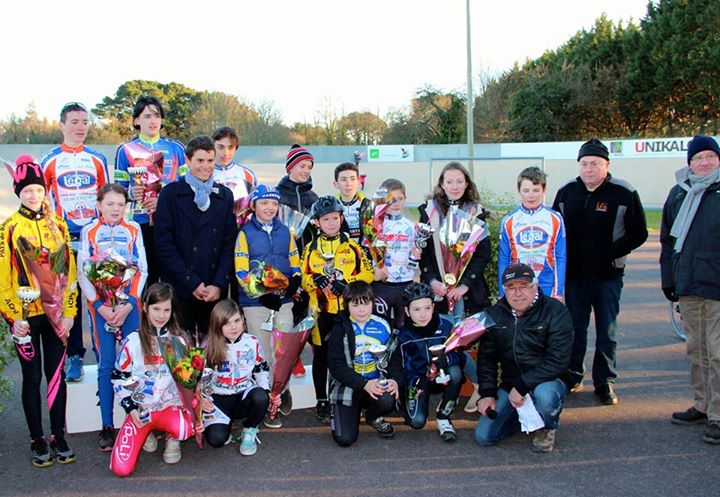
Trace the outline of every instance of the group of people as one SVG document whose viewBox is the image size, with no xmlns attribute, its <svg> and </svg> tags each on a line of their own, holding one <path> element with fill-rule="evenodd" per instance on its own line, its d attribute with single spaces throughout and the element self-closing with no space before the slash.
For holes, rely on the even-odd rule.
<svg viewBox="0 0 720 497">
<path fill-rule="evenodd" d="M 520 429 L 517 408 L 532 400 L 545 425 L 533 436 L 533 451 L 551 452 L 566 394 L 582 390 L 589 318 L 594 311 L 597 338 L 592 373 L 595 394 L 603 405 L 617 404 L 616 333 L 625 257 L 648 238 L 643 207 L 633 186 L 611 175 L 608 149 L 595 138 L 583 144 L 578 153 L 579 176 L 560 189 L 551 208 L 543 205 L 547 176 L 537 167 L 526 168 L 517 178 L 520 205 L 503 218 L 499 240 L 482 237 L 457 282 L 445 278 L 438 232 L 447 216 L 457 213 L 481 221 L 487 216 L 472 178 L 460 162 L 446 164 L 429 199 L 419 207 L 419 220 L 436 230 L 426 244 L 416 243 L 416 224 L 405 215 L 406 187 L 397 179 L 386 179 L 381 186 L 393 197 L 383 219 L 384 260 L 375 259 L 365 243 L 360 214 L 366 208 L 357 163 L 338 164 L 333 181 L 339 195 L 318 197 L 312 187 L 313 155 L 297 144 L 286 154 L 285 175 L 276 186 L 260 184 L 251 170 L 233 161 L 240 139 L 228 126 L 190 140 L 186 146 L 160 136 L 165 109 L 156 98 L 143 96 L 133 108 L 133 123 L 139 135 L 118 147 L 112 184 L 104 157 L 83 144 L 89 125 L 87 109 L 75 101 L 64 106 L 59 119 L 64 142 L 38 162 L 26 154 L 17 158 L 12 183 L 22 205 L 0 228 L 0 310 L 12 331 L 23 373 L 22 400 L 31 438 L 32 464 L 39 467 L 76 460 L 64 436 L 66 381 L 79 381 L 83 372 L 81 297 L 86 300 L 98 373 L 98 392 L 102 423 L 97 447 L 112 453 L 110 468 L 121 477 L 134 472 L 140 451 L 156 451 L 159 433 L 165 433 L 164 461 L 172 465 L 181 459 L 181 442 L 195 434 L 197 424 L 161 349 L 167 342 L 203 348 L 212 375 L 212 396 L 201 400 L 205 441 L 214 448 L 233 442 L 232 422 L 241 419 L 240 454 L 255 455 L 259 425 L 280 429 L 293 404 L 289 389 L 282 392 L 278 416 L 269 413 L 274 364 L 270 332 L 282 323 L 292 326 L 311 314 L 316 322 L 310 337 L 317 420 L 329 425 L 335 443 L 347 447 L 357 440 L 361 416 L 384 438 L 393 438 L 395 429 L 385 417 L 397 409 L 411 428 L 422 429 L 428 420 L 431 394 L 442 395 L 434 416 L 442 441 L 457 439 L 451 418 L 466 377 L 475 387 L 465 411 L 481 413 L 474 437 L 479 445 L 492 445 Z M 679 298 L 688 328 L 695 404 L 686 412 L 672 414 L 673 423 L 708 423 L 704 440 L 720 444 L 717 332 L 711 314 L 717 293 L 712 239 L 711 194 L 718 189 L 719 149 L 712 137 L 694 137 L 663 216 L 663 290 L 669 299 Z M 125 298 L 111 304 L 102 298 L 85 270 L 89 261 L 116 254 L 137 269 L 124 289 Z M 495 326 L 478 341 L 476 361 L 465 350 L 433 355 L 432 346 L 445 343 L 456 321 L 481 311 L 492 317 Z M 240 284 L 258 264 L 274 267 L 288 279 L 286 289 L 257 297 Z M 62 299 L 21 300 L 19 287 L 38 286 L 38 266 L 46 274 L 57 273 Z M 493 305 L 484 274 L 496 241 L 500 299 Z M 301 233 L 295 233 L 277 216 L 282 205 L 313 219 Z M 43 369 L 47 378 L 51 436 L 46 440 L 41 422 L 40 387 Z M 248 196 L 252 215 L 240 227 L 233 207 Z M 113 426 L 113 397 L 128 415 L 118 434 Z M 148 187 L 147 174 L 155 166 L 159 178 L 156 189 Z M 305 374 L 301 360 L 292 374 Z"/>
</svg>

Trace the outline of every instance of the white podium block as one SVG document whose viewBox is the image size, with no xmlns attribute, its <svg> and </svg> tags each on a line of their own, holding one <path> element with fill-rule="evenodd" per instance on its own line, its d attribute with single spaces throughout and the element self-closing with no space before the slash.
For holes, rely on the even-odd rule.
<svg viewBox="0 0 720 497">
<path fill-rule="evenodd" d="M 84 366 L 84 375 L 81 382 L 67 382 L 66 428 L 68 433 L 76 433 L 94 431 L 100 431 L 102 427 L 101 412 L 98 404 L 97 365 Z M 113 419 L 116 429 L 121 426 L 125 418 L 125 411 L 115 402 L 113 408 Z"/>
<path fill-rule="evenodd" d="M 68 433 L 77 433 L 95 431 L 100 431 L 102 423 L 97 394 L 97 365 L 84 366 L 84 376 L 81 382 L 67 382 L 67 389 L 66 428 Z M 306 376 L 299 378 L 291 377 L 290 388 L 293 399 L 293 409 L 302 409 L 315 407 L 316 403 L 315 392 L 312 377 L 312 366 L 306 366 Z M 116 428 L 120 428 L 125 418 L 125 411 L 115 402 L 113 406 L 114 423 Z"/>
<path fill-rule="evenodd" d="M 316 400 L 314 386 L 312 376 L 312 366 L 305 366 L 306 370 L 305 376 L 298 378 L 291 376 L 290 383 L 290 389 L 293 400 L 293 409 L 302 409 L 315 407 L 317 402 Z"/>
</svg>

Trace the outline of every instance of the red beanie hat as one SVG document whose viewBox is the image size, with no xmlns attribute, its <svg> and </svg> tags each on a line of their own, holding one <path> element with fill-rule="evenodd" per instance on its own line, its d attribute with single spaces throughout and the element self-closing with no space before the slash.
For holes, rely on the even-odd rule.
<svg viewBox="0 0 720 497">
<path fill-rule="evenodd" d="M 298 144 L 294 144 L 291 148 L 287 155 L 286 164 L 285 168 L 287 173 L 300 162 L 304 160 L 310 160 L 314 165 L 314 158 L 310 152 L 306 149 Z"/>
</svg>

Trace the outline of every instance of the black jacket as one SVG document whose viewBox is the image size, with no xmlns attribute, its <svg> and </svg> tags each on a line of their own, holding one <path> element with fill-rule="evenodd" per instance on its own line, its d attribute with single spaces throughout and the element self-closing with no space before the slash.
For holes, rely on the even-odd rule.
<svg viewBox="0 0 720 497">
<path fill-rule="evenodd" d="M 348 337 L 349 357 L 355 357 L 355 334 L 347 311 L 341 311 L 332 329 L 328 343 L 328 367 L 333 378 L 337 380 L 341 385 L 351 388 L 356 392 L 360 392 L 369 380 L 353 370 L 352 366 L 348 365 L 344 348 L 344 338 Z M 396 381 L 399 387 L 404 386 L 404 378 L 400 347 L 397 345 L 388 362 L 387 377 Z"/>
<path fill-rule="evenodd" d="M 561 213 L 565 221 L 567 252 L 567 280 L 581 280 L 588 281 L 612 279 L 623 275 L 626 257 L 630 252 L 644 243 L 648 235 L 644 211 L 638 193 L 628 182 L 614 178 L 609 173 L 606 179 L 595 191 L 589 192 L 579 177 L 563 186 L 558 192 L 552 208 Z"/>
<path fill-rule="evenodd" d="M 670 231 L 687 192 L 677 185 L 671 189 L 664 205 L 660 235 L 661 247 L 660 263 L 661 267 L 662 288 L 674 287 L 677 296 L 696 296 L 720 301 L 720 181 L 712 185 L 705 191 L 695 216 L 691 224 L 681 252 L 675 253 L 674 248 L 675 238 L 670 235 Z"/>
<path fill-rule="evenodd" d="M 308 179 L 305 183 L 300 184 L 293 181 L 286 175 L 278 183 L 277 188 L 280 195 L 280 204 L 286 205 L 299 212 L 304 212 L 309 216 L 311 207 L 318 198 L 317 194 L 312 191 L 312 178 Z M 298 251 L 301 255 L 304 247 L 314 239 L 314 228 L 309 222 L 298 241 L 297 239 Z"/>
<path fill-rule="evenodd" d="M 567 372 L 571 354 L 573 338 L 573 329 L 570 313 L 564 305 L 555 299 L 544 296 L 541 291 L 537 301 L 524 315 L 516 318 L 513 314 L 505 297 L 486 311 L 497 324 L 480 338 L 477 360 L 477 371 L 480 395 L 497 397 L 498 363 L 501 369 L 500 387 L 509 392 L 513 387 L 524 396 L 538 385 L 561 377 Z"/>
<path fill-rule="evenodd" d="M 481 311 L 490 304 L 489 289 L 484 276 L 484 271 L 491 258 L 491 245 L 490 236 L 486 236 L 478 245 L 457 285 L 465 284 L 469 289 L 464 298 L 465 311 L 469 314 Z M 431 238 L 422 252 L 420 264 L 422 281 L 429 285 L 434 280 L 442 281 L 437 263 L 434 244 Z M 419 221 L 427 224 L 429 217 L 427 210 L 427 202 L 418 207 L 420 215 Z M 445 299 L 436 305 L 438 312 L 442 314 L 448 312 L 447 299 Z M 476 217 L 483 220 L 487 212 L 483 210 Z"/>
</svg>

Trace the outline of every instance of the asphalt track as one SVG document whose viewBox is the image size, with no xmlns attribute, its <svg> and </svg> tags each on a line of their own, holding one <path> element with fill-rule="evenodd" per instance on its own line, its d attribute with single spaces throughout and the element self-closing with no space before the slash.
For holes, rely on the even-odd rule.
<svg viewBox="0 0 720 497">
<path fill-rule="evenodd" d="M 598 405 L 588 379 L 585 392 L 568 397 L 558 433 L 556 450 L 548 455 L 531 453 L 529 436 L 517 435 L 492 448 L 477 447 L 472 436 L 477 416 L 457 413 L 458 442 L 451 444 L 441 442 L 432 420 L 422 431 L 414 432 L 396 422 L 396 439 L 383 441 L 364 425 L 358 442 L 350 448 L 336 447 L 326 427 L 318 425 L 309 410 L 293 412 L 281 430 L 260 432 L 261 443 L 256 457 L 241 457 L 234 445 L 219 449 L 198 449 L 193 442 L 183 443 L 183 460 L 173 467 L 162 463 L 161 450 L 153 454 L 141 454 L 137 471 L 130 478 L 118 479 L 108 469 L 109 455 L 96 451 L 96 433 L 71 435 L 67 438 L 79 457 L 73 465 L 36 469 L 30 465 L 28 438 L 17 387 L 0 415 L 0 495 L 111 496 L 215 496 L 280 497 L 289 496 L 338 497 L 425 496 L 720 496 L 720 448 L 701 441 L 702 427 L 679 427 L 669 423 L 669 413 L 690 406 L 690 393 L 684 345 L 670 331 L 666 302 L 659 289 L 657 234 L 631 256 L 623 292 L 619 346 L 620 379 L 617 386 L 620 404 L 612 407 Z M 8 371 L 14 380 L 20 379 L 17 362 Z"/>
</svg>

